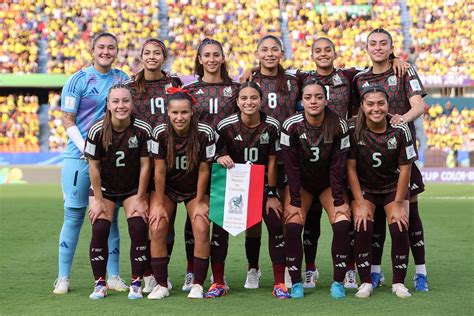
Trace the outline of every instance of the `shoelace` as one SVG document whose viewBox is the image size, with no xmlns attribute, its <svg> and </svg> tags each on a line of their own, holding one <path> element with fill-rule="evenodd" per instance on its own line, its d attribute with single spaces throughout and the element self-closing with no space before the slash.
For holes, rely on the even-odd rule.
<svg viewBox="0 0 474 316">
<path fill-rule="evenodd" d="M 185 282 L 187 285 L 191 283 L 193 280 L 193 276 L 189 274 L 188 273 L 185 277 Z"/>
<path fill-rule="evenodd" d="M 355 281 L 355 273 L 353 271 L 349 271 L 348 276 L 349 281 L 350 283 L 354 283 Z"/>
<path fill-rule="evenodd" d="M 254 283 L 258 282 L 258 272 L 254 272 L 256 273 L 249 273 L 249 281 L 252 282 L 256 282 Z"/>
<path fill-rule="evenodd" d="M 305 281 L 306 283 L 310 283 L 311 281 L 312 273 L 311 271 L 307 271 L 305 274 Z"/>
</svg>

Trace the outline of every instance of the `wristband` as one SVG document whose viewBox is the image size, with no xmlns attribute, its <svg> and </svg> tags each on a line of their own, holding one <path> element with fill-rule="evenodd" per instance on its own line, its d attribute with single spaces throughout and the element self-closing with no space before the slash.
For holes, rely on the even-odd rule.
<svg viewBox="0 0 474 316">
<path fill-rule="evenodd" d="M 82 154 L 83 152 L 84 154 L 85 142 L 77 126 L 78 125 L 74 125 L 67 128 L 66 132 L 69 137 L 73 142 L 79 150 Z"/>
<path fill-rule="evenodd" d="M 268 186 L 265 187 L 265 192 L 267 195 L 267 197 L 275 197 L 279 198 L 279 196 L 278 191 L 276 187 Z"/>
</svg>

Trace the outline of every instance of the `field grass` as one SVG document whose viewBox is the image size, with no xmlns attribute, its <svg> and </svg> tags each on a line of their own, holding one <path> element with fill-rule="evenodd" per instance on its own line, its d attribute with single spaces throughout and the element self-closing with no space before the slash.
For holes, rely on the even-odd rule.
<svg viewBox="0 0 474 316">
<path fill-rule="evenodd" d="M 180 208 L 176 224 L 177 236 L 169 271 L 174 287 L 169 298 L 158 301 L 141 300 L 128 301 L 125 293 L 110 292 L 106 300 L 92 301 L 88 299 L 93 283 L 87 248 L 90 238 L 90 224 L 85 221 L 72 270 L 70 295 L 58 296 L 52 294 L 52 285 L 57 273 L 57 242 L 62 220 L 62 205 L 60 187 L 56 185 L 35 185 L 25 184 L 0 186 L 0 268 L 2 289 L 0 293 L 0 314 L 138 314 L 271 314 L 409 314 L 441 314 L 472 315 L 474 307 L 474 297 L 471 287 L 474 270 L 473 257 L 474 185 L 430 185 L 421 198 L 420 207 L 426 233 L 427 259 L 430 293 L 414 293 L 410 299 L 398 299 L 390 293 L 390 285 L 379 288 L 369 300 L 355 299 L 351 290 L 345 300 L 336 302 L 329 297 L 329 289 L 332 273 L 330 261 L 330 241 L 332 234 L 326 218 L 322 218 L 322 233 L 317 261 L 321 277 L 316 289 L 306 291 L 306 297 L 301 300 L 276 300 L 271 295 L 272 276 L 265 235 L 262 241 L 261 260 L 262 277 L 260 290 L 245 290 L 243 286 L 246 272 L 246 262 L 242 236 L 231 239 L 225 277 L 232 288 L 229 296 L 220 299 L 191 301 L 179 289 L 182 284 L 185 266 L 182 232 L 184 220 L 184 211 Z M 121 258 L 122 276 L 127 276 L 130 272 L 128 257 L 129 238 L 125 226 L 124 217 L 121 213 L 122 254 Z M 389 252 L 390 238 L 386 240 L 383 269 L 388 281 L 391 275 Z M 414 269 L 411 261 L 406 284 L 411 289 Z"/>
</svg>

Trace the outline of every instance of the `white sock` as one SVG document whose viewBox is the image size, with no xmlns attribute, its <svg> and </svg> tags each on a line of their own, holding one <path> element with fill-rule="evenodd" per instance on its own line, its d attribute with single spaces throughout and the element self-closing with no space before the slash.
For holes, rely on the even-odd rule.
<svg viewBox="0 0 474 316">
<path fill-rule="evenodd" d="M 427 275 L 426 266 L 427 265 L 424 264 L 420 265 L 415 265 L 416 274 L 422 274 L 426 276 Z"/>
<path fill-rule="evenodd" d="M 372 265 L 371 268 L 371 273 L 381 273 L 381 265 Z"/>
</svg>

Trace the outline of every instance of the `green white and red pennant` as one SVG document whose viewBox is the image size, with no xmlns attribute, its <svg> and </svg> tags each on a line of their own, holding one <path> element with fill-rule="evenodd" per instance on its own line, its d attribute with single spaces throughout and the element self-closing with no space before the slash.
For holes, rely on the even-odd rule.
<svg viewBox="0 0 474 316">
<path fill-rule="evenodd" d="M 219 164 L 214 163 L 212 166 L 209 219 L 234 236 L 262 221 L 262 216 L 264 189 L 265 166 L 261 165 L 245 164 L 235 164 L 235 168 L 227 169 Z"/>
</svg>

